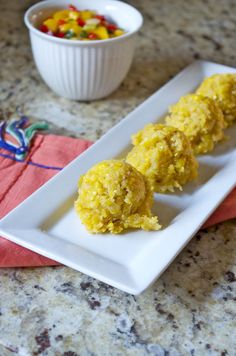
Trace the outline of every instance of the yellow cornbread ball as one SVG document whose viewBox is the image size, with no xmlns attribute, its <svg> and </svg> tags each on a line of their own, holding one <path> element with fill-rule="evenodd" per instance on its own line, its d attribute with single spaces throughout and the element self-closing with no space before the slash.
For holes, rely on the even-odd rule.
<svg viewBox="0 0 236 356">
<path fill-rule="evenodd" d="M 169 191 L 173 192 L 176 187 L 182 190 L 182 186 L 187 182 L 197 178 L 197 172 L 198 164 L 195 158 L 190 144 L 186 136 L 176 128 L 159 124 L 149 124 L 136 134 L 132 136 L 133 149 L 127 155 L 126 161 L 147 177 L 155 191 L 165 193 L 163 192 Z"/>
<path fill-rule="evenodd" d="M 217 100 L 218 103 L 224 115 L 225 120 L 229 125 L 233 123 L 236 119 L 236 74 L 216 74 L 205 79 L 197 90 L 196 94 L 200 94 L 211 98 Z"/>
<path fill-rule="evenodd" d="M 75 208 L 82 222 L 91 233 L 102 233 L 106 232 L 119 233 L 128 228 L 140 228 L 146 230 L 157 230 L 161 227 L 158 223 L 158 218 L 151 215 L 151 208 L 153 200 L 153 193 L 146 179 L 134 168 L 125 162 L 118 160 L 107 160 L 99 163 L 94 166 L 84 175 L 79 179 L 79 196 L 75 203 Z"/>
<path fill-rule="evenodd" d="M 226 125 L 223 114 L 217 102 L 210 98 L 195 94 L 189 94 L 181 98 L 178 103 L 170 107 L 169 114 L 166 119 L 166 123 L 183 131 L 188 138 L 191 144 L 195 154 L 199 154 L 208 152 L 212 150 L 217 142 L 221 141 L 224 137 L 224 130 Z"/>
</svg>

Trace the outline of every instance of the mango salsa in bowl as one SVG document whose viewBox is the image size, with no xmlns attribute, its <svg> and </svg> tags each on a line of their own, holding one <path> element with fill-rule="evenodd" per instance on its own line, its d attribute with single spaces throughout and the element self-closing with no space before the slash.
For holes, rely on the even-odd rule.
<svg viewBox="0 0 236 356">
<path fill-rule="evenodd" d="M 73 40 L 103 40 L 116 37 L 123 35 L 125 31 L 117 26 L 114 22 L 110 22 L 104 15 L 99 14 L 94 10 L 79 10 L 75 5 L 69 5 L 67 9 L 57 11 L 49 17 L 43 21 L 39 28 L 40 31 L 49 35 L 61 38 Z"/>
<path fill-rule="evenodd" d="M 106 97 L 119 87 L 129 70 L 134 56 L 135 47 L 137 43 L 136 34 L 142 25 L 143 19 L 139 11 L 124 2 L 111 0 L 46 0 L 37 3 L 27 10 L 24 19 L 29 31 L 32 50 L 37 69 L 45 82 L 55 93 L 68 99 L 85 101 L 98 99 Z"/>
</svg>

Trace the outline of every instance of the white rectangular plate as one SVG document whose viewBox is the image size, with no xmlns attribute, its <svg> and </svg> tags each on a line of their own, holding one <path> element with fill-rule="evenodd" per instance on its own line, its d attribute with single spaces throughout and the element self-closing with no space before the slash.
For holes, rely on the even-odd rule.
<svg viewBox="0 0 236 356">
<path fill-rule="evenodd" d="M 163 228 L 157 232 L 134 231 L 115 236 L 110 234 L 102 235 L 92 235 L 87 232 L 76 215 L 73 207 L 73 203 L 76 195 L 78 177 L 83 174 L 94 164 L 102 160 L 120 157 L 130 146 L 130 136 L 142 128 L 147 123 L 160 121 L 167 111 L 168 106 L 177 102 L 180 97 L 194 90 L 205 77 L 215 73 L 236 72 L 233 68 L 203 61 L 197 61 L 185 69 L 130 114 L 85 152 L 0 221 L 0 234 L 9 240 L 73 268 L 129 293 L 138 294 L 146 288 L 162 273 L 213 211 L 236 184 L 236 124 L 229 130 L 230 140 L 217 146 L 212 154 L 199 157 L 200 167 L 198 182 L 186 186 L 183 192 L 164 195 L 156 194 L 155 199 L 154 210 L 158 215 Z"/>
</svg>

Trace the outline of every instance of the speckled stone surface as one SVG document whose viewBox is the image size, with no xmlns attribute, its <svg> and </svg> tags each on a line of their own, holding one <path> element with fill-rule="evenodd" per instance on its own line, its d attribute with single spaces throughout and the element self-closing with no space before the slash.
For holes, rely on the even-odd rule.
<svg viewBox="0 0 236 356">
<path fill-rule="evenodd" d="M 139 355 L 167 356 L 188 355 L 236 355 L 236 222 L 233 220 L 199 232 L 156 283 L 140 296 L 131 296 L 65 267 L 29 269 L 0 269 L 0 356 L 17 354 L 21 356 L 36 355 L 62 356 Z M 176 73 L 196 58 L 201 58 L 236 66 L 236 1 L 176 0 L 135 0 L 129 1 L 143 12 L 145 23 L 138 39 L 136 55 L 131 71 L 120 88 L 107 99 L 89 103 L 70 102 L 53 94 L 41 80 L 32 60 L 27 33 L 22 20 L 24 11 L 33 2 L 28 0 L 12 0 L 0 2 L 1 17 L 0 50 L 1 64 L 0 83 L 1 117 L 11 117 L 18 109 L 35 119 L 44 119 L 51 123 L 51 132 L 95 140 L 99 137 Z"/>
</svg>

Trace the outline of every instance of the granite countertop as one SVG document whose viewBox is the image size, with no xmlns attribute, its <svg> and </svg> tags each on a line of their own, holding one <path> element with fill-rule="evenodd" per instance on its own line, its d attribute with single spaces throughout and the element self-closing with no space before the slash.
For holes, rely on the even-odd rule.
<svg viewBox="0 0 236 356">
<path fill-rule="evenodd" d="M 155 284 L 139 296 L 129 295 L 66 267 L 43 268 L 16 268 L 0 270 L 0 355 L 44 355 L 55 356 L 140 355 L 166 356 L 189 355 L 236 355 L 236 268 L 235 263 L 236 237 L 236 224 L 233 220 L 199 232 Z M 1 49 L 0 92 L 2 117 L 10 117 L 19 109 L 35 120 L 44 119 L 51 123 L 51 132 L 95 140 L 99 137 L 180 70 L 195 59 L 201 58 L 236 66 L 236 43 L 235 39 L 236 21 L 236 1 L 182 0 L 129 0 L 144 14 L 145 23 L 138 39 L 136 56 L 131 70 L 121 87 L 107 99 L 94 102 L 81 103 L 68 101 L 53 94 L 40 79 L 32 59 L 27 32 L 22 22 L 23 12 L 34 2 L 27 0 L 11 0 L 0 3 L 1 17 Z"/>
</svg>

